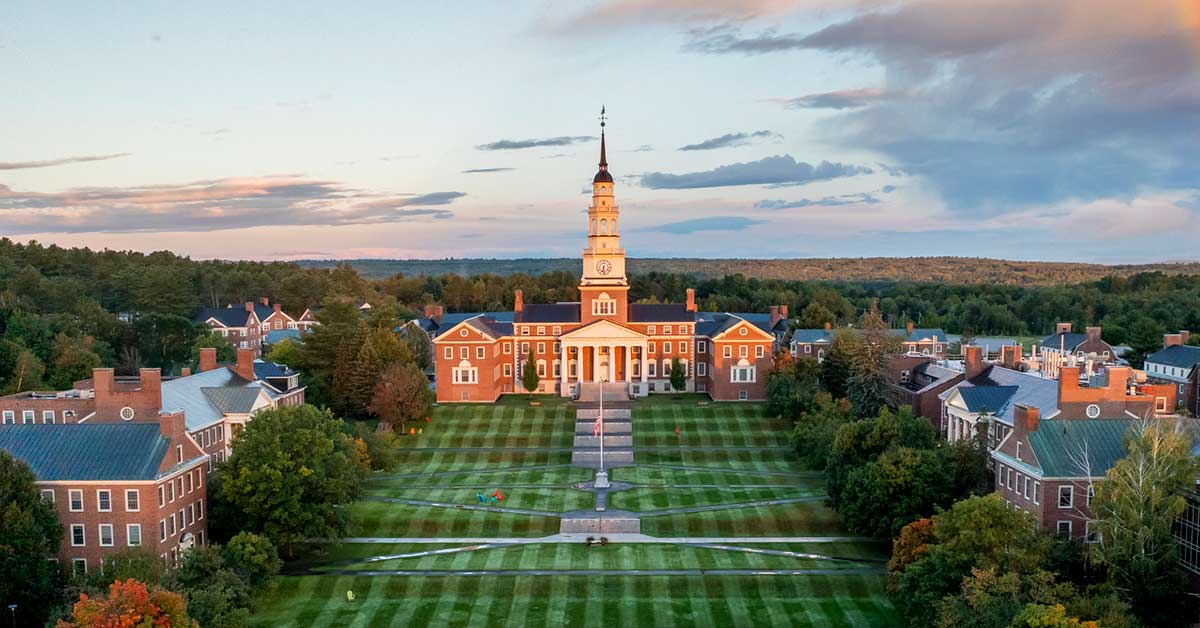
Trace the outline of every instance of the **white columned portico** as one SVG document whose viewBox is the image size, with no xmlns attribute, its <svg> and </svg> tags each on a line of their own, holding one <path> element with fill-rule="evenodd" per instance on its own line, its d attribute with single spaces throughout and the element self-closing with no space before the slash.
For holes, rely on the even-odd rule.
<svg viewBox="0 0 1200 628">
<path fill-rule="evenodd" d="M 560 389 L 559 393 L 562 397 L 570 395 L 568 378 L 569 364 L 568 356 L 569 352 L 566 342 L 560 342 L 560 355 L 559 360 L 560 382 Z"/>
<path fill-rule="evenodd" d="M 616 345 L 608 345 L 607 349 L 608 353 L 607 360 L 607 374 L 606 381 L 611 382 L 615 382 L 615 351 Z"/>
</svg>

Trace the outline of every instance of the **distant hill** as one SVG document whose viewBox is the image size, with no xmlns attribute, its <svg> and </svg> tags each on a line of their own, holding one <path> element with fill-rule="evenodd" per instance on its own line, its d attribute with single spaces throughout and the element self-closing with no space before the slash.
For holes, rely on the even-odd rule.
<svg viewBox="0 0 1200 628">
<path fill-rule="evenodd" d="M 900 258 L 868 258 L 740 259 L 658 258 L 636 258 L 627 260 L 630 273 L 643 274 L 652 272 L 692 274 L 703 277 L 716 277 L 740 273 L 749 278 L 828 281 L 908 281 L 965 284 L 997 283 L 1002 284 L 1042 285 L 1093 281 L 1109 275 L 1127 276 L 1143 272 L 1160 271 L 1169 274 L 1200 274 L 1200 262 L 1112 265 L 1076 263 L 1019 261 L 980 258 L 942 257 Z M 348 263 L 367 278 L 382 278 L 399 273 L 409 276 L 455 273 L 462 275 L 489 273 L 505 275 L 516 273 L 538 274 L 557 271 L 580 273 L 579 258 L 525 258 L 521 259 L 466 259 L 410 260 L 367 259 L 351 260 L 302 260 L 298 262 L 302 267 L 327 268 L 340 263 Z"/>
</svg>

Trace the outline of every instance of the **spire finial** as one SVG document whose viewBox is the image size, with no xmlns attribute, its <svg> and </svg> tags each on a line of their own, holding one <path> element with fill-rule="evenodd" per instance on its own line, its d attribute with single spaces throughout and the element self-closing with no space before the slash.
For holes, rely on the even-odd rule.
<svg viewBox="0 0 1200 628">
<path fill-rule="evenodd" d="M 602 171 L 606 171 L 607 167 L 605 139 L 604 127 L 606 126 L 606 111 L 605 106 L 602 105 L 601 113 L 599 118 L 602 132 L 601 152 L 599 165 Z"/>
</svg>

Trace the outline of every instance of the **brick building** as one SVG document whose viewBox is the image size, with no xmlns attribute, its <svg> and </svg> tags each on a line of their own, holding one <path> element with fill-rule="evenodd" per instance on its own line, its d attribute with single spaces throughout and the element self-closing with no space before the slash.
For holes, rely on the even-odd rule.
<svg viewBox="0 0 1200 628">
<path fill-rule="evenodd" d="M 1046 378 L 1057 379 L 1059 368 L 1071 358 L 1077 360 L 1086 360 L 1099 364 L 1115 364 L 1117 357 L 1115 349 L 1102 339 L 1102 328 L 1098 326 L 1087 327 L 1084 334 L 1073 333 L 1071 323 L 1058 323 L 1055 333 L 1042 339 L 1040 346 L 1041 351 L 1040 368 Z"/>
<path fill-rule="evenodd" d="M 103 559 L 114 552 L 132 547 L 148 547 L 172 565 L 182 550 L 206 542 L 205 518 L 208 457 L 186 431 L 182 413 L 163 414 L 154 422 L 73 423 L 8 425 L 0 429 L 0 448 L 31 467 L 43 498 L 53 503 L 65 531 L 58 558 L 76 574 L 103 568 Z"/>
<path fill-rule="evenodd" d="M 775 329 L 787 315 L 784 306 L 756 323 L 739 314 L 698 312 L 693 289 L 687 292 L 687 303 L 647 304 L 629 303 L 624 251 L 620 242 L 620 216 L 606 159 L 605 139 L 602 131 L 600 163 L 592 185 L 592 202 L 587 212 L 588 224 L 587 246 L 583 250 L 579 302 L 525 305 L 521 291 L 517 291 L 511 318 L 479 313 L 451 325 L 442 314 L 424 317 L 434 323 L 417 323 L 433 337 L 437 401 L 492 402 L 505 393 L 523 392 L 520 378 L 527 361 L 540 377 L 538 392 L 570 396 L 578 393 L 582 384 L 608 383 L 621 385 L 633 397 L 671 390 L 668 377 L 674 360 L 678 359 L 687 374 L 685 388 L 720 399 L 737 400 L 762 399 L 776 341 Z"/>
<path fill-rule="evenodd" d="M 201 349 L 198 373 L 193 374 L 186 370 L 183 376 L 163 379 L 158 369 L 142 369 L 137 379 L 116 378 L 112 369 L 95 369 L 91 380 L 78 381 L 72 390 L 46 393 L 26 393 L 0 397 L 0 429 L 13 425 L 47 424 L 157 422 L 160 414 L 183 412 L 186 430 L 216 463 L 227 458 L 232 436 L 260 409 L 303 404 L 305 388 L 299 385 L 298 374 L 284 366 L 254 358 L 251 349 L 239 349 L 237 363 L 219 366 L 214 348 Z"/>
<path fill-rule="evenodd" d="M 966 375 L 961 371 L 941 365 L 930 355 L 901 354 L 889 356 L 887 379 L 889 385 L 888 396 L 888 404 L 894 408 L 907 405 L 911 407 L 916 415 L 928 419 L 936 428 L 941 429 L 942 401 L 939 396 L 962 381 Z"/>
<path fill-rule="evenodd" d="M 1164 345 L 1162 349 L 1146 357 L 1144 366 L 1147 377 L 1154 381 L 1171 385 L 1176 388 L 1178 406 L 1185 409 L 1194 416 L 1200 416 L 1200 359 L 1200 347 L 1186 344 L 1190 336 L 1189 331 L 1181 331 L 1175 334 L 1164 334 Z"/>
</svg>

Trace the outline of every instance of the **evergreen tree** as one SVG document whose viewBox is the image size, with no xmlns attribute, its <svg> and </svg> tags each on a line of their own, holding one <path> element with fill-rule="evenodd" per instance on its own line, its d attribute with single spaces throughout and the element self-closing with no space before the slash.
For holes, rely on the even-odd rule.
<svg viewBox="0 0 1200 628">
<path fill-rule="evenodd" d="M 538 388 L 540 383 L 540 379 L 537 373 L 534 361 L 534 355 L 531 347 L 523 366 L 522 379 L 522 384 L 525 389 L 531 396 Z"/>
<path fill-rule="evenodd" d="M 686 389 L 686 372 L 679 357 L 673 357 L 669 374 L 669 381 L 673 390 L 677 392 L 684 392 Z"/>
<path fill-rule="evenodd" d="M 42 499 L 36 486 L 34 474 L 25 463 L 15 459 L 4 450 L 0 450 L 0 603 L 17 603 L 16 622 L 20 625 L 39 625 L 45 620 L 48 609 L 57 601 L 61 575 L 51 558 L 55 557 L 64 533 L 53 506 Z"/>
</svg>

